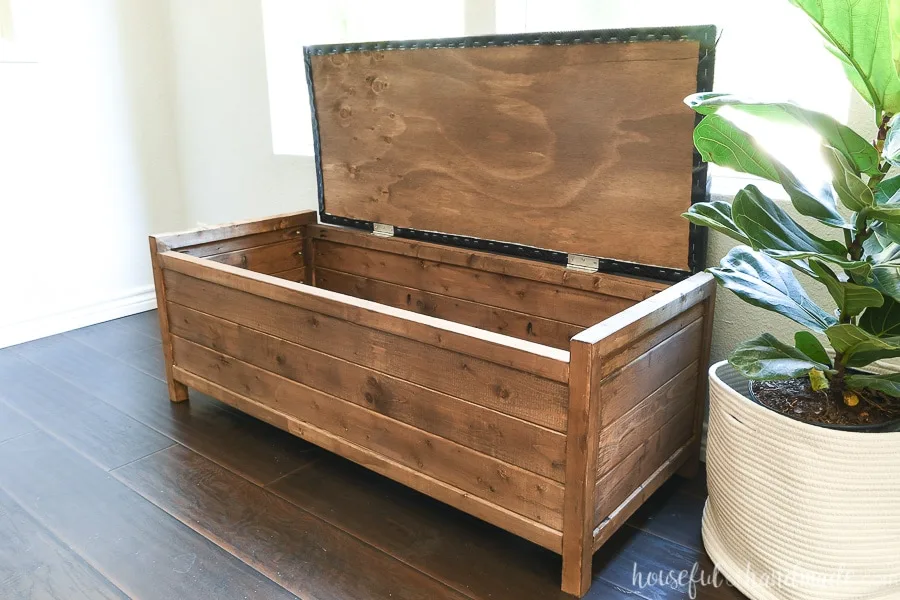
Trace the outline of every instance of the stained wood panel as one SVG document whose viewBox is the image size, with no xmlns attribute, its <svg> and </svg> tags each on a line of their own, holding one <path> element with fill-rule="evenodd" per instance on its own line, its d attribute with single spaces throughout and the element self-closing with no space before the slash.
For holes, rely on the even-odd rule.
<svg viewBox="0 0 900 600">
<path fill-rule="evenodd" d="M 278 411 L 340 436 L 351 442 L 370 449 L 391 459 L 553 528 L 561 530 L 562 486 L 549 480 L 412 427 L 219 353 L 174 337 L 176 365 L 233 391 L 265 403 Z"/>
<path fill-rule="evenodd" d="M 172 272 L 165 274 L 171 301 L 331 355 L 460 398 L 560 431 L 565 430 L 567 397 L 567 386 L 476 358 L 360 326 L 356 324 Z"/>
<path fill-rule="evenodd" d="M 602 429 L 599 436 L 599 453 L 596 476 L 601 477 L 680 412 L 694 403 L 700 375 L 698 361 L 694 362 L 639 403 L 624 415 Z"/>
<path fill-rule="evenodd" d="M 687 270 L 689 224 L 679 216 L 690 205 L 694 115 L 681 101 L 695 91 L 699 48 L 695 41 L 534 46 L 530 45 L 362 52 L 311 56 L 326 208 L 331 214 L 413 228 L 464 235 Z M 634 232 L 641 232 L 642 244 L 631 243 Z"/>
<path fill-rule="evenodd" d="M 272 273 L 273 276 L 290 281 L 304 283 L 307 276 L 307 271 L 305 267 L 300 267 L 284 271 Z"/>
<path fill-rule="evenodd" d="M 470 268 L 475 270 L 501 274 L 588 291 L 639 301 L 670 287 L 667 283 L 605 273 L 587 273 L 565 268 L 560 265 L 488 252 L 400 238 L 383 238 L 353 229 L 334 226 L 308 225 L 305 232 L 310 241 L 323 240 Z"/>
<path fill-rule="evenodd" d="M 337 271 L 321 268 L 316 270 L 316 285 L 322 288 L 444 319 L 450 320 L 555 347 L 568 350 L 570 338 L 582 329 L 580 326 L 452 297 Z"/>
<path fill-rule="evenodd" d="M 645 441 L 597 481 L 595 495 L 595 524 L 598 525 L 647 479 L 676 451 L 691 439 L 694 414 L 693 405 L 688 405 L 659 429 L 648 436 Z"/>
<path fill-rule="evenodd" d="M 176 446 L 121 468 L 115 474 L 130 486 L 188 526 L 210 539 L 300 598 L 351 598 L 361 600 L 396 598 L 400 600 L 464 600 L 463 596 L 416 570 L 341 531 L 298 507 L 252 484 L 182 447 Z"/>
<path fill-rule="evenodd" d="M 487 273 L 463 267 L 338 244 L 321 240 L 314 245 L 316 267 L 337 270 L 418 289 L 584 326 L 591 326 L 633 305 L 633 301 L 610 296 L 601 296 L 597 294 L 495 273 Z"/>
<path fill-rule="evenodd" d="M 303 248 L 303 243 L 302 239 L 288 241 L 207 256 L 206 258 L 213 261 L 250 270 L 256 272 L 270 274 L 298 269 L 304 267 Z"/>
<path fill-rule="evenodd" d="M 159 250 L 176 250 L 183 251 L 188 248 L 210 244 L 269 232 L 301 228 L 306 225 L 317 223 L 317 211 L 308 210 L 295 213 L 276 215 L 263 219 L 256 219 L 225 224 L 214 227 L 164 234 L 153 236 L 163 247 Z"/>
<path fill-rule="evenodd" d="M 205 257 L 287 241 L 302 239 L 304 225 L 298 226 L 255 234 L 223 239 L 202 244 L 181 248 L 177 251 L 196 257 Z"/>
<path fill-rule="evenodd" d="M 613 422 L 630 410 L 655 390 L 693 362 L 698 360 L 701 348 L 703 328 L 702 320 L 697 320 L 678 332 L 647 351 L 617 371 L 605 378 L 601 384 L 601 422 L 605 426 Z"/>
<path fill-rule="evenodd" d="M 175 304 L 169 304 L 170 320 L 175 335 L 331 395 L 461 444 L 504 461 L 562 482 L 565 476 L 565 436 L 553 431 L 359 365 Z"/>
<path fill-rule="evenodd" d="M 561 532 L 473 495 L 351 442 L 341 436 L 335 435 L 273 409 L 268 406 L 207 380 L 179 367 L 174 367 L 180 379 L 195 389 L 214 396 L 246 413 L 313 443 L 317 446 L 339 455 L 402 484 L 466 512 L 555 552 L 560 552 Z"/>
<path fill-rule="evenodd" d="M 569 353 L 563 350 L 437 318 L 383 305 L 241 269 L 167 251 L 159 259 L 167 270 L 194 278 L 332 317 L 437 347 L 484 359 L 559 382 L 567 382 Z"/>
</svg>

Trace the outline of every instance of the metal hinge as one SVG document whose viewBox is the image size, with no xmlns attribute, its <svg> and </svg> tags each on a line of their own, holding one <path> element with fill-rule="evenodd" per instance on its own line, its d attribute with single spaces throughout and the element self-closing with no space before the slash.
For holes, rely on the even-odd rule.
<svg viewBox="0 0 900 600">
<path fill-rule="evenodd" d="M 573 270 L 589 273 L 593 273 L 599 270 L 600 263 L 599 258 L 577 254 L 567 254 L 567 268 Z"/>
<path fill-rule="evenodd" d="M 378 223 L 373 223 L 373 230 L 372 234 L 376 236 L 383 237 L 394 237 L 394 227 L 390 225 Z"/>
</svg>

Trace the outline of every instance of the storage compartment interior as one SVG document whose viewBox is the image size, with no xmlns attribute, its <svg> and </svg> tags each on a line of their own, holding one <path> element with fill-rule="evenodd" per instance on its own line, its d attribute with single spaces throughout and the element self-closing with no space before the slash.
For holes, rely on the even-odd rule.
<svg viewBox="0 0 900 600">
<path fill-rule="evenodd" d="M 580 331 L 614 315 L 665 288 L 665 284 L 628 277 L 573 272 L 562 266 L 523 259 L 500 257 L 480 252 L 394 238 L 378 238 L 367 233 L 328 226 L 311 225 L 246 236 L 185 248 L 180 251 L 196 256 L 367 300 L 561 349 L 568 350 L 570 339 Z"/>
</svg>

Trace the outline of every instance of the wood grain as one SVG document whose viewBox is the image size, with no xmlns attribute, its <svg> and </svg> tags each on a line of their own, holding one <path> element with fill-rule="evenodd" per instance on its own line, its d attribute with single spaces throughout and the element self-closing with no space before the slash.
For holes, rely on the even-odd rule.
<svg viewBox="0 0 900 600">
<path fill-rule="evenodd" d="M 167 296 L 166 285 L 162 267 L 160 263 L 160 254 L 167 246 L 156 236 L 150 236 L 149 241 L 151 261 L 157 305 L 161 340 L 164 357 L 168 397 L 171 402 L 182 402 L 188 399 L 188 390 L 184 385 L 174 379 L 172 370 L 173 364 L 171 342 L 169 331 L 168 317 L 166 309 Z"/>
<path fill-rule="evenodd" d="M 321 148 L 321 159 L 327 211 L 332 214 L 424 230 L 451 233 L 687 270 L 689 224 L 679 215 L 690 206 L 694 115 L 681 101 L 695 91 L 699 49 L 696 41 L 542 46 L 524 45 L 390 52 L 355 52 L 311 57 Z M 631 243 L 633 234 L 640 230 L 643 243 Z"/>
<path fill-rule="evenodd" d="M 365 544 L 280 498 L 242 479 L 183 447 L 177 446 L 118 469 L 116 476 L 165 511 L 301 598 L 350 598 L 362 600 L 389 598 L 412 600 L 448 599 L 461 600 L 466 598 L 414 569 Z"/>
<path fill-rule="evenodd" d="M 308 225 L 305 232 L 310 240 L 324 240 L 458 266 L 462 266 L 481 271 L 500 274 L 587 291 L 638 301 L 646 299 L 672 285 L 656 281 L 604 273 L 587 273 L 569 269 L 560 265 L 488 252 L 400 238 L 383 238 L 353 229 L 324 225 Z"/>
<path fill-rule="evenodd" d="M 303 242 L 302 238 L 287 241 L 207 256 L 206 259 L 216 262 L 242 268 L 261 273 L 272 274 L 304 267 Z"/>
<path fill-rule="evenodd" d="M 560 382 L 568 381 L 568 352 L 527 341 L 383 305 L 237 268 L 170 252 L 159 257 L 166 267 L 166 280 L 177 273 L 286 304 L 434 346 L 462 353 Z"/>
<path fill-rule="evenodd" d="M 553 431 L 359 365 L 172 303 L 169 308 L 175 335 L 339 398 L 353 403 L 499 459 L 561 482 L 565 476 L 565 436 Z"/>
<path fill-rule="evenodd" d="M 189 251 L 191 247 L 202 246 L 222 241 L 276 231 L 301 228 L 306 225 L 318 222 L 316 211 L 309 210 L 300 212 L 277 215 L 262 219 L 255 219 L 230 223 L 208 228 L 199 228 L 181 232 L 159 234 L 154 236 L 168 250 Z"/>
<path fill-rule="evenodd" d="M 562 557 L 563 561 L 562 590 L 580 598 L 586 594 L 591 585 L 593 515 L 592 511 L 594 491 L 591 481 L 596 470 L 598 451 L 596 441 L 601 431 L 598 404 L 599 367 L 596 363 L 599 356 L 594 345 L 573 340 L 570 351 L 572 355 L 569 412 L 569 428 L 567 434 L 567 462 L 565 498 L 563 513 L 564 524 Z"/>
<path fill-rule="evenodd" d="M 20 505 L 29 506 L 34 519 L 57 536 L 64 545 L 80 555 L 127 596 L 144 600 L 170 600 L 174 598 L 219 598 L 223 599 L 268 598 L 286 600 L 294 597 L 261 574 L 148 502 L 104 471 L 69 450 L 59 442 L 41 432 L 21 437 L 0 445 L 0 487 Z"/>
<path fill-rule="evenodd" d="M 566 418 L 567 390 L 565 385 L 455 352 L 361 326 L 355 322 L 331 317 L 175 273 L 166 275 L 170 282 L 173 302 L 331 355 L 360 365 L 560 431 L 565 431 Z"/>
<path fill-rule="evenodd" d="M 452 321 L 562 349 L 568 350 L 569 340 L 584 327 L 540 317 L 435 293 L 333 270 L 320 268 L 316 270 L 316 281 L 318 287 L 372 301 Z"/>
<path fill-rule="evenodd" d="M 243 362 L 176 337 L 175 342 L 176 363 L 183 369 L 249 398 L 266 404 L 278 411 L 382 455 L 386 457 L 555 529 L 561 529 L 562 486 L 550 480 L 476 452 L 457 444 L 271 373 Z"/>
<path fill-rule="evenodd" d="M 583 326 L 590 326 L 633 305 L 633 301 L 495 273 L 488 273 L 453 265 L 365 249 L 319 240 L 314 246 L 317 268 L 328 268 L 432 292 Z"/>
<path fill-rule="evenodd" d="M 447 484 L 346 440 L 341 436 L 337 436 L 274 410 L 270 407 L 239 394 L 180 368 L 176 367 L 179 377 L 193 388 L 214 396 L 246 413 L 313 443 L 319 447 L 339 455 L 364 467 L 456 508 L 550 550 L 559 553 L 561 549 L 561 533 L 556 530 Z"/>
<path fill-rule="evenodd" d="M 699 361 L 695 361 L 688 366 L 622 416 L 603 428 L 600 433 L 599 452 L 596 475 L 598 479 L 631 453 L 674 417 L 688 406 L 693 406 L 696 399 L 696 391 L 699 384 Z"/>
<path fill-rule="evenodd" d="M 664 463 L 671 457 L 674 452 L 691 440 L 694 411 L 693 405 L 688 405 L 657 430 L 651 433 L 640 446 L 624 458 L 596 482 L 594 525 L 598 525 L 609 515 Z"/>
<path fill-rule="evenodd" d="M 81 559 L 78 555 L 59 541 L 52 533 L 32 519 L 25 510 L 13 501 L 6 493 L 0 492 L 0 597 L 9 600 L 23 600 L 53 598 L 69 600 L 123 600 L 127 597 L 104 577 Z"/>
<path fill-rule="evenodd" d="M 703 330 L 702 321 L 694 321 L 693 323 L 649 350 L 617 371 L 603 379 L 601 386 L 601 421 L 604 426 L 614 422 L 662 385 L 692 363 L 698 361 L 703 339 Z"/>
<path fill-rule="evenodd" d="M 284 271 L 272 273 L 273 276 L 276 277 L 294 282 L 302 283 L 306 283 L 307 275 L 307 271 L 305 267 L 300 267 Z"/>
<path fill-rule="evenodd" d="M 205 257 L 287 241 L 296 240 L 302 240 L 305 224 L 297 226 L 254 234 L 222 239 L 202 244 L 180 248 L 177 251 L 197 257 Z"/>
</svg>

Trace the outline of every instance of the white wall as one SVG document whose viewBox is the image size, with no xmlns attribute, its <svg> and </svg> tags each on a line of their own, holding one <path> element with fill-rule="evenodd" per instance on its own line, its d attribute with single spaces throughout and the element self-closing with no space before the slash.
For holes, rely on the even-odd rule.
<svg viewBox="0 0 900 600">
<path fill-rule="evenodd" d="M 273 155 L 267 86 L 261 0 L 170 0 L 175 61 L 176 111 L 185 209 L 189 222 L 209 224 L 317 208 L 316 179 L 312 157 Z M 302 65 L 298 65 L 298 76 L 303 77 Z"/>
<path fill-rule="evenodd" d="M 12 6 L 27 4 L 34 19 L 35 64 L 0 63 L 0 286 L 0 347 L 152 307 L 152 277 L 149 269 L 147 235 L 152 232 L 184 227 L 174 122 L 171 52 L 167 3 L 156 0 L 18 0 Z"/>
</svg>

